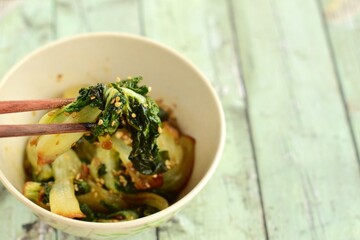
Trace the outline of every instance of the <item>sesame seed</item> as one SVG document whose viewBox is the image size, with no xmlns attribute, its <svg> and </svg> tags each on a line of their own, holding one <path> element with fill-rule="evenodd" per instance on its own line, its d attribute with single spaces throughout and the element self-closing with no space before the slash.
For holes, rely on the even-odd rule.
<svg viewBox="0 0 360 240">
<path fill-rule="evenodd" d="M 121 81 L 121 78 L 120 77 L 116 77 L 116 81 L 119 82 Z"/>
<path fill-rule="evenodd" d="M 132 139 L 130 138 L 126 138 L 128 139 L 123 139 L 125 144 L 128 145 L 130 145 L 132 143 Z"/>
<path fill-rule="evenodd" d="M 152 89 L 150 85 L 148 88 L 148 92 L 151 92 Z"/>
<path fill-rule="evenodd" d="M 123 132 L 119 131 L 117 132 L 116 132 L 115 136 L 118 140 L 119 139 L 123 136 Z"/>
<path fill-rule="evenodd" d="M 90 99 L 92 100 L 96 98 L 95 96 L 91 96 Z"/>
<path fill-rule="evenodd" d="M 55 111 L 50 111 L 52 112 L 48 112 L 47 115 L 49 116 L 53 116 L 55 113 Z"/>
<path fill-rule="evenodd" d="M 128 79 L 132 79 L 132 77 L 130 76 L 127 77 Z"/>
<path fill-rule="evenodd" d="M 115 99 L 112 99 L 110 103 L 110 104 L 114 104 L 115 103 Z"/>
<path fill-rule="evenodd" d="M 125 187 L 127 185 L 127 181 L 123 175 L 120 175 L 119 178 L 120 183 Z"/>
<path fill-rule="evenodd" d="M 103 120 L 101 119 L 99 119 L 98 124 L 98 125 L 102 125 L 103 124 Z"/>
<path fill-rule="evenodd" d="M 122 102 L 115 102 L 115 107 L 120 107 L 122 104 Z"/>
<path fill-rule="evenodd" d="M 114 121 L 116 120 L 112 121 L 111 126 L 113 127 L 115 124 L 116 122 Z"/>
<path fill-rule="evenodd" d="M 100 178 L 99 181 L 99 183 L 103 185 L 105 182 L 103 178 Z"/>
<path fill-rule="evenodd" d="M 132 118 L 135 118 L 136 116 L 135 112 L 134 114 L 133 112 L 131 115 Z"/>
<path fill-rule="evenodd" d="M 166 159 L 165 164 L 167 168 L 167 169 L 171 169 L 171 164 L 169 160 L 167 160 Z"/>
</svg>

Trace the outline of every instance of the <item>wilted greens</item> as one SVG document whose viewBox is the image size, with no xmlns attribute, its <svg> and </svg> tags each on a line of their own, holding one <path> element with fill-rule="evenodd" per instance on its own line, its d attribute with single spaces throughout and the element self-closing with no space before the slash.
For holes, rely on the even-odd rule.
<svg viewBox="0 0 360 240">
<path fill-rule="evenodd" d="M 29 179 L 24 186 L 24 195 L 37 204 L 53 212 L 66 217 L 98 222 L 120 221 L 129 220 L 146 216 L 163 209 L 169 206 L 186 183 L 192 171 L 195 141 L 190 137 L 185 135 L 174 125 L 169 113 L 148 96 L 150 88 L 146 86 L 140 86 L 141 77 L 137 77 L 107 84 L 98 84 L 94 86 L 81 88 L 75 101 L 64 107 L 50 111 L 41 118 L 40 123 L 74 123 L 87 122 L 96 123 L 89 133 L 76 133 L 47 135 L 31 137 L 27 144 L 25 164 Z"/>
<path fill-rule="evenodd" d="M 166 171 L 165 161 L 168 154 L 159 150 L 156 143 L 161 123 L 159 115 L 160 110 L 158 106 L 152 99 L 147 96 L 149 89 L 147 86 L 139 86 L 142 77 L 134 78 L 107 84 L 99 84 L 81 89 L 76 100 L 65 107 L 48 113 L 40 121 L 40 123 L 68 123 L 91 122 L 98 122 L 91 131 L 93 137 L 103 136 L 107 134 L 111 135 L 115 133 L 118 128 L 127 130 L 131 135 L 133 141 L 132 148 L 129 158 L 132 162 L 136 170 L 143 174 L 152 174 Z M 51 161 L 57 156 L 69 150 L 74 143 L 82 137 L 83 133 L 73 133 L 71 134 L 62 134 L 42 136 L 38 139 L 37 150 L 40 161 L 45 162 Z"/>
</svg>

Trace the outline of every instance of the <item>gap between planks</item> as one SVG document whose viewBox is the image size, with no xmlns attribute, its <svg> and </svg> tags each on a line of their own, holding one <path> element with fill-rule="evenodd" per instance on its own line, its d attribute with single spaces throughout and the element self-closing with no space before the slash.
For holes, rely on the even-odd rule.
<svg viewBox="0 0 360 240">
<path fill-rule="evenodd" d="M 249 112 L 249 101 L 247 93 L 246 85 L 241 72 L 242 66 L 240 55 L 240 48 L 238 44 L 239 40 L 238 35 L 236 24 L 234 8 L 233 0 L 226 0 L 226 3 L 228 10 L 232 32 L 233 44 L 236 59 L 237 71 L 239 76 L 240 84 L 244 93 L 245 112 L 245 116 L 248 127 L 249 134 L 252 154 L 254 159 L 254 165 L 257 177 L 258 192 L 260 200 L 261 210 L 262 214 L 263 226 L 264 231 L 266 240 L 269 240 L 269 236 L 267 224 L 266 216 L 263 199 L 262 189 L 258 165 L 256 150 L 252 128 L 253 128 L 250 117 Z"/>
</svg>

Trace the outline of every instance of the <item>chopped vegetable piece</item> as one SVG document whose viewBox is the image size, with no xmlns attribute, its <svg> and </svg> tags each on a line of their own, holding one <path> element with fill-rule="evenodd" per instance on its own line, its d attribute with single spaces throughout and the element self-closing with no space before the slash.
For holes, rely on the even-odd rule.
<svg viewBox="0 0 360 240">
<path fill-rule="evenodd" d="M 172 110 L 163 106 L 160 110 L 157 104 L 146 94 L 150 92 L 150 87 L 139 86 L 141 77 L 106 84 L 102 84 L 81 88 L 75 101 L 61 108 L 50 111 L 40 119 L 40 123 L 68 123 L 91 122 L 96 123 L 89 133 L 56 134 L 31 137 L 27 143 L 24 166 L 29 180 L 24 185 L 23 194 L 32 201 L 42 207 L 60 215 L 85 221 L 106 222 L 127 221 L 147 216 L 166 208 L 175 201 L 190 177 L 193 167 L 195 151 L 195 140 L 189 136 L 182 134 L 174 118 Z M 66 97 L 75 97 L 72 89 L 65 93 Z"/>
<path fill-rule="evenodd" d="M 74 179 L 81 169 L 81 163 L 76 154 L 73 150 L 68 150 L 68 151 L 56 158 L 53 163 L 53 167 L 54 175 L 55 180 L 50 192 L 50 210 L 55 213 L 66 217 L 73 218 L 82 218 L 86 216 L 81 212 L 80 208 L 79 203 L 75 195 Z"/>
</svg>

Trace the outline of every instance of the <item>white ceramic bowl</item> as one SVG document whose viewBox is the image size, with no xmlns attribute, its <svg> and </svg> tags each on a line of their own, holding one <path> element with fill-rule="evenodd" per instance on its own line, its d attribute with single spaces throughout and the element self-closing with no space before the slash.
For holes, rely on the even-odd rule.
<svg viewBox="0 0 360 240">
<path fill-rule="evenodd" d="M 52 43 L 41 48 L 28 56 L 11 69 L 0 83 L 0 100 L 29 99 L 42 99 L 60 96 L 63 91 L 69 87 L 74 85 L 114 81 L 117 76 L 123 77 L 140 75 L 144 77 L 143 84 L 151 86 L 153 90 L 151 94 L 155 99 L 162 98 L 169 104 L 176 104 L 175 114 L 182 130 L 196 139 L 196 149 L 195 164 L 191 178 L 177 201 L 166 209 L 147 217 L 126 222 L 112 223 L 97 223 L 80 221 L 66 218 L 52 213 L 36 205 L 23 196 L 21 192 L 24 181 L 24 172 L 22 166 L 26 137 L 0 138 L 0 179 L 5 186 L 19 201 L 27 206 L 42 220 L 54 227 L 68 233 L 79 236 L 95 238 L 108 238 L 137 233 L 149 227 L 157 226 L 171 217 L 194 198 L 205 185 L 213 174 L 219 161 L 223 149 L 225 137 L 225 127 L 223 111 L 215 92 L 204 76 L 188 61 L 172 50 L 160 44 L 142 37 L 125 34 L 113 33 L 93 33 L 69 38 Z M 35 123 L 40 117 L 42 113 L 29 112 L 1 115 L 0 124 L 12 124 Z"/>
</svg>

